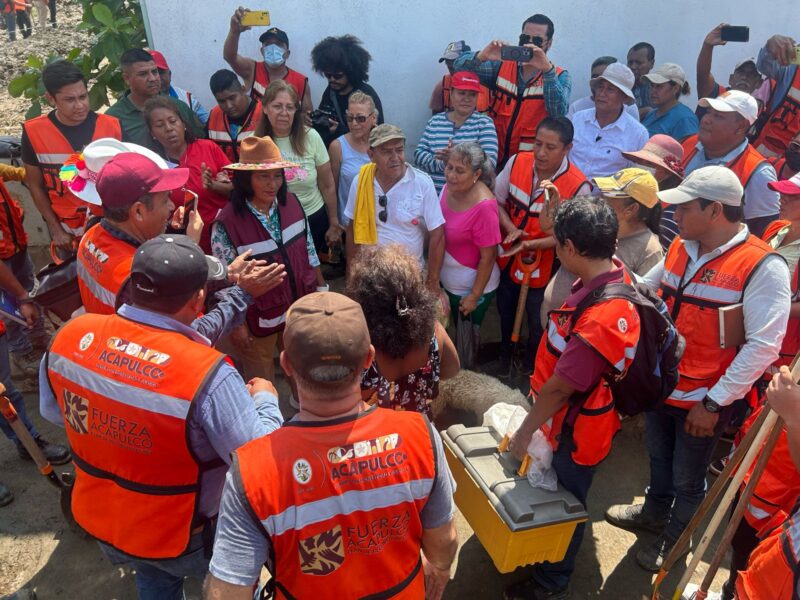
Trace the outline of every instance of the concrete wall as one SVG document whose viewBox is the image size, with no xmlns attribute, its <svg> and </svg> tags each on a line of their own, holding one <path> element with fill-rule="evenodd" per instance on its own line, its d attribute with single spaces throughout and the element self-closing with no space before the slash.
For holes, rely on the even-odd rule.
<svg viewBox="0 0 800 600">
<path fill-rule="evenodd" d="M 716 48 L 713 72 L 724 83 L 736 62 L 748 56 L 754 56 L 767 37 L 776 32 L 798 35 L 787 23 L 789 15 L 796 14 L 797 0 L 774 0 L 757 11 L 751 0 L 676 0 L 668 3 L 651 0 L 544 0 L 540 1 L 412 0 L 350 0 L 346 1 L 300 0 L 270 3 L 253 0 L 247 7 L 270 10 L 272 23 L 288 32 L 291 44 L 290 66 L 308 75 L 316 106 L 326 82 L 310 70 L 310 49 L 324 36 L 351 33 L 359 37 L 373 56 L 370 81 L 381 97 L 387 120 L 405 128 L 412 141 L 419 137 L 430 115 L 427 106 L 433 84 L 446 72 L 437 61 L 446 44 L 453 40 L 464 39 L 476 50 L 495 38 L 516 43 L 522 21 L 536 11 L 547 14 L 555 23 L 555 36 L 550 55 L 555 63 L 568 69 L 573 77 L 572 100 L 587 94 L 591 60 L 600 55 L 613 55 L 624 61 L 628 47 L 639 41 L 650 41 L 656 48 L 656 62 L 675 62 L 683 66 L 694 89 L 696 57 L 705 34 L 720 22 L 751 26 L 751 42 Z M 208 78 L 217 69 L 226 67 L 222 57 L 222 46 L 228 30 L 230 16 L 241 0 L 145 0 L 152 46 L 165 54 L 171 64 L 176 84 L 194 92 L 209 107 L 213 101 L 208 86 Z M 259 57 L 258 37 L 263 28 L 242 34 L 239 53 Z M 693 107 L 696 100 L 693 94 L 689 101 Z"/>
</svg>

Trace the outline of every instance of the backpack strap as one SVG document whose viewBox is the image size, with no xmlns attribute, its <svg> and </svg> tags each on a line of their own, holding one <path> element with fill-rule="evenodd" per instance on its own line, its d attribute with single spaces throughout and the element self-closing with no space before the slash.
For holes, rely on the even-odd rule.
<svg viewBox="0 0 800 600">
<path fill-rule="evenodd" d="M 636 304 L 640 303 L 639 295 L 635 287 L 631 284 L 620 282 L 614 282 L 605 284 L 597 288 L 583 298 L 575 308 L 571 316 L 569 330 L 567 339 L 571 333 L 574 326 L 579 320 L 583 313 L 592 306 L 606 300 L 613 299 L 624 299 Z"/>
</svg>

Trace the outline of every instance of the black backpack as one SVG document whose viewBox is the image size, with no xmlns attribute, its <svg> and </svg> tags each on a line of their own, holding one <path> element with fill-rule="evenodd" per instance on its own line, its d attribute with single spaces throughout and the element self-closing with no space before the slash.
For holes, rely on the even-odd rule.
<svg viewBox="0 0 800 600">
<path fill-rule="evenodd" d="M 584 311 L 595 304 L 610 299 L 625 299 L 635 305 L 640 318 L 640 335 L 634 359 L 627 370 L 619 376 L 609 374 L 604 377 L 613 395 L 615 407 L 622 414 L 632 416 L 642 412 L 656 409 L 666 400 L 675 388 L 679 379 L 678 365 L 685 349 L 685 339 L 677 330 L 666 305 L 660 297 L 643 284 L 610 283 L 598 288 L 584 298 L 576 307 L 571 319 L 570 329 L 577 322 Z"/>
</svg>

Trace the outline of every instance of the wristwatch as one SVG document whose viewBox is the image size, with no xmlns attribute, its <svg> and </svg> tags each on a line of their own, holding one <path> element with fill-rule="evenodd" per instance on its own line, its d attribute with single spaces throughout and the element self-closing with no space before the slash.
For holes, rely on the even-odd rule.
<svg viewBox="0 0 800 600">
<path fill-rule="evenodd" d="M 714 414 L 719 413 L 722 407 L 717 403 L 711 399 L 707 396 L 702 400 L 702 404 L 706 411 Z"/>
</svg>

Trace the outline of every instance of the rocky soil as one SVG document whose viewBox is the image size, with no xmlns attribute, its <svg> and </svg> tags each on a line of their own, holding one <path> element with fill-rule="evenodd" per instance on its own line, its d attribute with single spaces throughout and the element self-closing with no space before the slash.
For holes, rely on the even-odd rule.
<svg viewBox="0 0 800 600">
<path fill-rule="evenodd" d="M 80 4 L 69 0 L 58 0 L 57 15 L 58 26 L 55 30 L 49 27 L 43 32 L 37 29 L 38 20 L 35 6 L 31 18 L 35 32 L 27 39 L 23 39 L 17 30 L 17 42 L 9 42 L 7 34 L 4 30 L 0 32 L 0 135 L 20 135 L 21 125 L 30 102 L 24 98 L 12 98 L 7 89 L 8 83 L 15 77 L 25 71 L 27 57 L 33 53 L 46 58 L 49 54 L 66 55 L 73 47 L 89 48 L 93 39 L 86 32 L 75 29 L 82 19 Z"/>
</svg>

